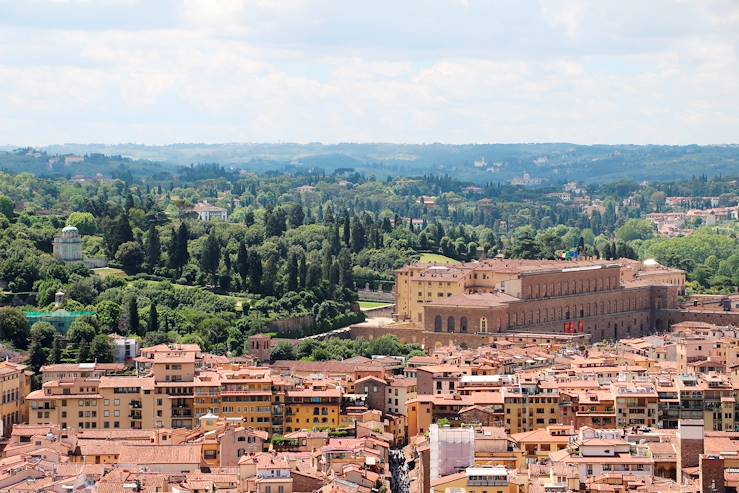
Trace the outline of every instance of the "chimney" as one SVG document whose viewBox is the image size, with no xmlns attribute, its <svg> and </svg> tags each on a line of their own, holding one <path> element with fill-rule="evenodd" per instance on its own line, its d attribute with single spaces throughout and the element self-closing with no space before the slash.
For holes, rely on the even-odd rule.
<svg viewBox="0 0 739 493">
<path fill-rule="evenodd" d="M 699 479 L 701 486 L 700 491 L 706 493 L 721 492 L 725 491 L 724 466 L 724 459 L 719 456 L 707 455 L 701 454 L 700 459 Z"/>
<path fill-rule="evenodd" d="M 697 420 L 686 419 L 679 421 L 678 428 L 677 480 L 682 484 L 682 469 L 689 467 L 695 467 L 700 465 L 700 456 L 704 451 L 704 420 Z"/>
</svg>

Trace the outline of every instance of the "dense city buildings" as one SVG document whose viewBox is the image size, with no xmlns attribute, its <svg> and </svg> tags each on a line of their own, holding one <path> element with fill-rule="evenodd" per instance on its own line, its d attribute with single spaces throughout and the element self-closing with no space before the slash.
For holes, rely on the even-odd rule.
<svg viewBox="0 0 739 493">
<path fill-rule="evenodd" d="M 0 481 L 21 491 L 32 477 L 35 484 L 73 484 L 77 477 L 98 485 L 159 484 L 160 491 L 329 492 L 368 492 L 392 485 L 412 492 L 483 491 L 524 492 L 550 491 L 697 492 L 708 482 L 734 489 L 739 483 L 734 471 L 739 443 L 739 333 L 735 327 L 684 321 L 666 332 L 593 344 L 582 339 L 508 338 L 474 348 L 446 345 L 407 359 L 354 357 L 341 361 L 281 361 L 260 365 L 211 356 L 195 344 L 161 345 L 142 348 L 131 363 L 50 364 L 41 368 L 42 389 L 30 392 L 30 374 L 23 365 L 5 362 L 3 413 L 7 439 L 0 463 Z"/>
<path fill-rule="evenodd" d="M 493 259 L 444 267 L 414 264 L 398 270 L 395 318 L 359 324 L 339 334 L 369 338 L 393 335 L 424 350 L 406 357 L 381 355 L 321 361 L 291 359 L 270 361 L 276 347 L 297 351 L 303 343 L 260 333 L 250 337 L 245 345 L 251 354 L 236 358 L 208 354 L 197 344 L 161 344 L 141 348 L 137 338 L 109 335 L 115 363 L 63 363 L 41 366 L 38 390 L 32 390 L 32 373 L 22 364 L 3 362 L 3 431 L 6 441 L 0 464 L 0 488 L 24 492 L 31 483 L 41 491 L 75 490 L 82 483 L 117 492 L 132 483 L 163 492 L 233 491 L 263 493 L 408 491 L 414 493 L 463 491 L 520 493 L 592 491 L 645 492 L 700 491 L 705 484 L 739 487 L 734 454 L 739 450 L 739 340 L 733 297 L 685 296 L 683 272 L 648 261 L 537 261 Z"/>
</svg>

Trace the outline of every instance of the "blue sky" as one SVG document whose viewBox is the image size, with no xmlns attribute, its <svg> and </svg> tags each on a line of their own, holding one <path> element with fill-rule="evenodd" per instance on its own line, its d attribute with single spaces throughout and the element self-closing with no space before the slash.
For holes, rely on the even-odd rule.
<svg viewBox="0 0 739 493">
<path fill-rule="evenodd" d="M 58 143 L 289 142 L 544 142 L 668 144 L 733 143 L 739 141 L 739 2 L 732 0 L 701 1 L 461 0 L 328 1 L 278 0 L 119 0 L 0 0 L 0 144 L 35 145 Z"/>
</svg>

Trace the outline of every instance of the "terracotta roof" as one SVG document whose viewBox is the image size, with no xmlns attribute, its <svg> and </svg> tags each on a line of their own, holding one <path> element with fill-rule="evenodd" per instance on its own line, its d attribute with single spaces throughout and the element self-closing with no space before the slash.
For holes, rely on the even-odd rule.
<svg viewBox="0 0 739 493">
<path fill-rule="evenodd" d="M 201 459 L 201 454 L 202 446 L 199 444 L 186 444 L 184 445 L 159 445 L 155 446 L 147 445 L 123 445 L 118 447 L 119 451 L 118 464 L 199 464 Z"/>
</svg>

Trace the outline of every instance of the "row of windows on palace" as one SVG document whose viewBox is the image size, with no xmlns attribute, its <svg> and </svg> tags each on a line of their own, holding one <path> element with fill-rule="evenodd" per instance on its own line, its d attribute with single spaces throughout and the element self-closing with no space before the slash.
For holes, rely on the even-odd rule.
<svg viewBox="0 0 739 493">
<path fill-rule="evenodd" d="M 527 297 L 535 297 L 560 296 L 598 291 L 617 289 L 621 286 L 619 278 L 613 277 L 609 277 L 605 279 L 593 279 L 574 281 L 576 280 L 545 283 L 526 286 L 524 295 Z M 429 288 L 437 285 L 443 285 L 444 281 L 436 281 L 431 280 L 426 281 Z M 451 287 L 452 283 L 446 280 L 446 286 Z M 474 274 L 472 278 L 477 279 L 477 274 Z M 422 292 L 418 292 L 418 296 L 422 297 Z M 437 296 L 444 296 L 441 292 Z M 427 296 L 432 296 L 430 291 Z M 423 285 L 423 280 L 420 284 Z"/>
<path fill-rule="evenodd" d="M 527 325 L 531 323 L 537 323 L 561 320 L 569 320 L 573 318 L 581 318 L 606 314 L 646 309 L 648 304 L 643 298 L 640 303 L 635 296 L 625 302 L 623 300 L 611 302 L 610 300 L 600 302 L 600 311 L 598 302 L 581 304 L 578 311 L 572 313 L 569 307 L 531 310 L 527 312 L 514 312 L 510 317 L 510 325 L 514 326 Z M 456 318 L 450 315 L 446 321 L 446 331 L 451 332 L 456 332 Z M 434 330 L 440 333 L 443 329 L 443 318 L 440 314 L 434 317 Z M 460 332 L 468 332 L 468 320 L 466 316 L 462 316 L 459 320 Z M 480 317 L 479 332 L 487 332 L 488 322 L 486 317 Z"/>
</svg>

